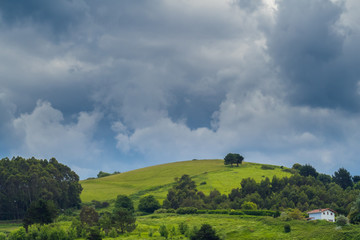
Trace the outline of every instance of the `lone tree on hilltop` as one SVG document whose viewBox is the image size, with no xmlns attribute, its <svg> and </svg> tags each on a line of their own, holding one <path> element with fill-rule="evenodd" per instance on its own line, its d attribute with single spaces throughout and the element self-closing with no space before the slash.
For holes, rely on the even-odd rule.
<svg viewBox="0 0 360 240">
<path fill-rule="evenodd" d="M 240 166 L 238 165 L 243 163 L 241 162 L 245 159 L 244 158 L 242 155 L 235 153 L 229 153 L 225 156 L 224 160 L 224 164 L 226 165 L 230 165 L 229 164 L 232 166 L 234 165 L 232 164 L 237 164 L 237 166 Z"/>
</svg>

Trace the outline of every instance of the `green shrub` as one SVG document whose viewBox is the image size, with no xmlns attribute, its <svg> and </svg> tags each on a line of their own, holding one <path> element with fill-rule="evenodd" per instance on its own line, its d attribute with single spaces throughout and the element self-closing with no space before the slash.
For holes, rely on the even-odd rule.
<svg viewBox="0 0 360 240">
<path fill-rule="evenodd" d="M 336 220 L 336 224 L 339 226 L 344 226 L 349 224 L 349 219 L 343 215 L 341 215 L 337 217 Z"/>
<path fill-rule="evenodd" d="M 195 233 L 194 235 L 189 238 L 192 240 L 220 240 L 219 236 L 217 236 L 216 232 L 212 227 L 211 225 L 207 224 L 202 224 L 201 228 L 196 232 Z"/>
<path fill-rule="evenodd" d="M 230 212 L 228 210 L 222 209 L 218 209 L 214 210 L 208 210 L 207 213 L 210 214 L 227 214 Z"/>
<path fill-rule="evenodd" d="M 241 206 L 242 209 L 247 210 L 257 210 L 257 204 L 253 202 L 247 201 L 245 201 Z"/>
<path fill-rule="evenodd" d="M 166 238 L 167 240 L 169 233 L 165 225 L 161 225 L 159 229 L 159 232 L 161 236 Z"/>
<path fill-rule="evenodd" d="M 6 234 L 1 232 L 0 233 L 0 240 L 6 240 L 7 238 Z"/>
<path fill-rule="evenodd" d="M 200 214 L 207 214 L 208 212 L 208 210 L 197 210 L 197 212 L 195 213 Z"/>
<path fill-rule="evenodd" d="M 112 238 L 114 238 L 118 237 L 118 233 L 116 229 L 114 228 L 110 228 L 112 229 L 108 232 L 108 236 Z"/>
<path fill-rule="evenodd" d="M 179 232 L 184 235 L 187 231 L 188 230 L 188 226 L 185 222 L 181 222 L 179 225 Z"/>
<path fill-rule="evenodd" d="M 193 207 L 181 207 L 183 208 L 178 208 L 176 211 L 177 214 L 196 214 L 198 210 L 197 208 Z"/>
<path fill-rule="evenodd" d="M 284 232 L 287 233 L 291 232 L 291 228 L 290 224 L 285 224 L 284 227 Z"/>
<path fill-rule="evenodd" d="M 236 210 L 232 209 L 229 213 L 229 215 L 244 215 L 244 212 L 239 210 Z"/>
<path fill-rule="evenodd" d="M 149 195 L 140 199 L 138 209 L 143 212 L 152 213 L 156 210 L 161 208 L 159 207 L 161 207 L 159 202 L 157 201 L 153 195 Z"/>
<path fill-rule="evenodd" d="M 9 240 L 22 240 L 26 239 L 26 232 L 25 228 L 21 227 L 18 230 L 11 232 L 9 236 Z"/>
<path fill-rule="evenodd" d="M 275 167 L 268 165 L 263 165 L 262 164 L 261 169 L 266 170 L 274 170 L 275 168 Z"/>
<path fill-rule="evenodd" d="M 153 212 L 157 214 L 164 213 L 176 213 L 175 209 L 169 208 L 170 209 L 161 208 L 156 210 Z"/>
</svg>

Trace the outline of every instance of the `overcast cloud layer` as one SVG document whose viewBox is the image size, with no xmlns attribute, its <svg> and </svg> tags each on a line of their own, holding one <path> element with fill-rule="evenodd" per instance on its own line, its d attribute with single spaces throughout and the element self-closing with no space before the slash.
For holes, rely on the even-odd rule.
<svg viewBox="0 0 360 240">
<path fill-rule="evenodd" d="M 100 171 L 124 171 L 156 164 L 191 159 L 222 158 L 229 152 L 241 153 L 247 161 L 290 166 L 296 162 L 313 165 L 319 172 L 331 173 L 343 166 L 358 176 L 360 169 L 360 73 L 360 29 L 359 20 L 360 2 L 355 0 L 293 0 L 273 1 L 232 0 L 224 1 L 212 0 L 180 1 L 162 0 L 118 1 L 24 0 L 24 1 L 0 1 L 0 158 L 16 156 L 46 158 L 55 157 L 72 168 L 83 178 L 94 176 Z"/>
</svg>

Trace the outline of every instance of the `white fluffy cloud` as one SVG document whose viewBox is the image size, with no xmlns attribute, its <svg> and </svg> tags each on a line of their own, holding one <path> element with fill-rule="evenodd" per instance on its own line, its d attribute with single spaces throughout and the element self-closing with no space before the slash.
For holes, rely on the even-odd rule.
<svg viewBox="0 0 360 240">
<path fill-rule="evenodd" d="M 13 126 L 19 137 L 22 144 L 20 149 L 14 149 L 14 153 L 21 154 L 25 156 L 34 156 L 40 158 L 48 158 L 55 157 L 65 162 L 73 164 L 78 164 L 82 165 L 86 161 L 93 162 L 101 152 L 97 144 L 93 139 L 93 134 L 101 115 L 96 112 L 89 113 L 83 112 L 79 113 L 75 123 L 64 123 L 63 114 L 58 110 L 53 108 L 49 102 L 38 101 L 34 110 L 30 113 L 22 114 L 17 118 L 13 120 Z"/>
</svg>

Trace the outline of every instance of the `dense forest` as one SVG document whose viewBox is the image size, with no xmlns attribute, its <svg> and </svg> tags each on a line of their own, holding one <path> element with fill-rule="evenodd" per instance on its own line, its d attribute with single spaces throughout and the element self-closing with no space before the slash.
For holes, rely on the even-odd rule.
<svg viewBox="0 0 360 240">
<path fill-rule="evenodd" d="M 47 160 L 39 160 L 34 158 L 26 159 L 19 157 L 11 159 L 5 158 L 0 160 L 0 220 L 19 219 L 23 219 L 32 203 L 41 200 L 53 201 L 56 207 L 60 209 L 64 209 L 74 207 L 79 207 L 81 202 L 80 195 L 82 188 L 80 184 L 78 175 L 68 167 L 60 163 L 54 158 Z"/>
</svg>

